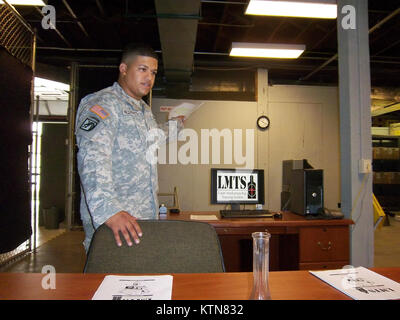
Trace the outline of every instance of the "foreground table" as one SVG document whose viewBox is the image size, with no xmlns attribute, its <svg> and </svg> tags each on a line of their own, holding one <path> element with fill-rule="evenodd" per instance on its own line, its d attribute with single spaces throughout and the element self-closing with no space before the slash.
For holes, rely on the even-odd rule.
<svg viewBox="0 0 400 320">
<path fill-rule="evenodd" d="M 17 300 L 90 300 L 104 278 L 105 274 L 56 274 L 56 289 L 42 289 L 42 279 L 47 275 L 35 273 L 0 273 L 0 299 Z M 242 273 L 192 274 L 173 274 L 173 285 L 172 300 L 245 300 L 249 298 L 252 286 L 252 273 L 246 272 Z M 284 271 L 282 272 L 271 272 L 269 277 L 272 300 L 350 300 L 350 298 L 312 275 L 307 271 Z M 400 282 L 400 268 L 372 268 L 372 270 L 395 281 Z"/>
</svg>

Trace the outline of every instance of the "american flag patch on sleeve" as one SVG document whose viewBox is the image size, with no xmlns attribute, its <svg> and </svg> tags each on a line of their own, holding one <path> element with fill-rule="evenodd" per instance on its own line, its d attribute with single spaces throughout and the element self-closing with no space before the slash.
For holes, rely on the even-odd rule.
<svg viewBox="0 0 400 320">
<path fill-rule="evenodd" d="M 105 119 L 110 115 L 105 109 L 98 105 L 95 105 L 91 107 L 90 110 L 92 112 L 99 116 L 100 118 L 104 120 Z"/>
</svg>

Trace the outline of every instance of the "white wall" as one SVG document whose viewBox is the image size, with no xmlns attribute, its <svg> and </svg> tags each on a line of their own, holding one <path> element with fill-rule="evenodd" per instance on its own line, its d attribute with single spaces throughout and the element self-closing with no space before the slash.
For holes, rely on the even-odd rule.
<svg viewBox="0 0 400 320">
<path fill-rule="evenodd" d="M 256 120 L 260 111 L 258 102 L 218 101 L 206 101 L 185 123 L 185 128 L 194 129 L 200 138 L 201 129 L 230 129 L 233 137 L 233 129 L 243 129 L 243 155 L 246 154 L 246 146 L 245 129 L 254 129 L 255 139 L 253 156 L 255 160 L 255 167 L 265 170 L 266 209 L 275 210 L 280 209 L 280 194 L 282 181 L 282 160 L 306 158 L 316 168 L 324 169 L 325 199 L 325 207 L 335 209 L 340 201 L 339 134 L 339 118 L 337 88 L 330 87 L 282 86 L 268 87 L 268 115 L 271 121 L 270 129 L 264 132 L 256 130 Z M 223 206 L 210 204 L 210 168 L 215 167 L 244 167 L 234 162 L 233 164 L 224 164 L 223 151 L 224 144 L 221 140 L 221 158 L 222 164 L 212 164 L 210 151 L 210 164 L 200 164 L 200 149 L 199 151 L 199 164 L 159 164 L 159 180 L 160 192 L 173 192 L 174 185 L 178 187 L 181 210 L 191 211 L 221 210 Z M 166 114 L 159 111 L 161 106 L 175 106 L 183 101 L 168 99 L 153 99 L 152 108 L 158 122 L 165 122 Z M 178 142 L 178 149 L 187 142 Z"/>
<path fill-rule="evenodd" d="M 314 168 L 324 170 L 324 193 L 325 207 L 337 210 L 337 205 L 340 201 L 340 149 L 338 93 L 337 88 L 333 87 L 286 86 L 269 87 L 269 108 L 271 123 L 271 128 L 269 132 L 269 139 L 270 145 L 269 152 L 268 197 L 271 208 L 276 209 L 280 207 L 280 196 L 282 173 L 282 160 L 299 159 L 307 159 Z"/>
</svg>

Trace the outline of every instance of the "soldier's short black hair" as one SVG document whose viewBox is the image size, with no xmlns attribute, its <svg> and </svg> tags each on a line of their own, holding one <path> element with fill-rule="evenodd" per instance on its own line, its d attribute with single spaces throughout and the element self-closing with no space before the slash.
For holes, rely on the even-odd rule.
<svg viewBox="0 0 400 320">
<path fill-rule="evenodd" d="M 128 64 L 128 63 L 133 60 L 131 59 L 137 56 L 144 56 L 151 57 L 157 60 L 158 60 L 158 56 L 154 49 L 149 46 L 150 45 L 142 44 L 129 44 L 124 48 L 121 59 L 121 63 L 125 63 Z"/>
</svg>

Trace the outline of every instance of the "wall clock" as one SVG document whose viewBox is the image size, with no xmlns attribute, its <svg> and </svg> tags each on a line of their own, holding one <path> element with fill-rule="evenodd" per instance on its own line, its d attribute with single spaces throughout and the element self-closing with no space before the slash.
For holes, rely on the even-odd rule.
<svg viewBox="0 0 400 320">
<path fill-rule="evenodd" d="M 257 127 L 261 130 L 267 130 L 270 125 L 270 121 L 268 117 L 264 115 L 258 117 L 257 122 Z"/>
</svg>

